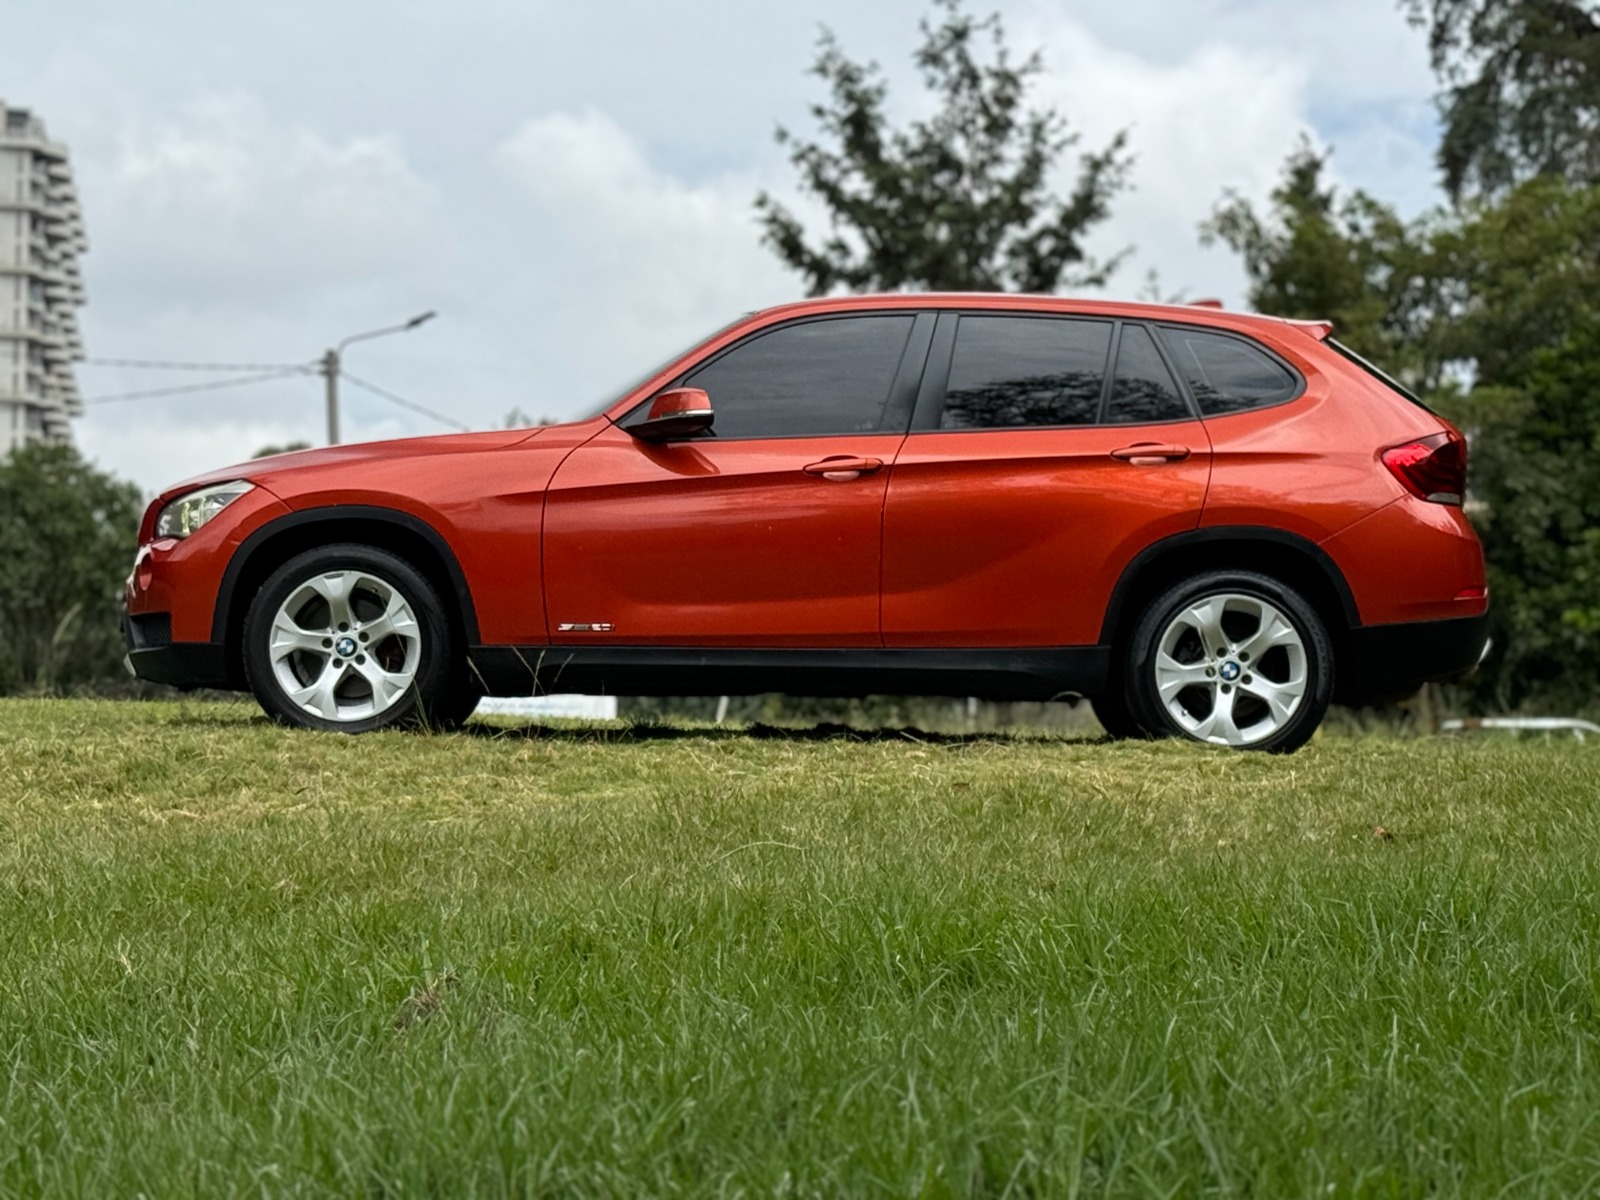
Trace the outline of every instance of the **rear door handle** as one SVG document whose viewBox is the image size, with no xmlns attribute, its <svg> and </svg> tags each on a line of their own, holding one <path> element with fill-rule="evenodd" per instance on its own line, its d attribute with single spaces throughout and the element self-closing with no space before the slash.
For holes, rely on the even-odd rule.
<svg viewBox="0 0 1600 1200">
<path fill-rule="evenodd" d="M 1138 466 L 1158 465 L 1184 460 L 1192 454 L 1188 447 L 1169 444 L 1146 443 L 1118 449 L 1111 451 L 1111 457 Z"/>
<path fill-rule="evenodd" d="M 834 456 L 805 466 L 802 470 L 811 475 L 818 475 L 830 481 L 843 482 L 880 470 L 884 464 L 881 459 L 847 456 Z"/>
</svg>

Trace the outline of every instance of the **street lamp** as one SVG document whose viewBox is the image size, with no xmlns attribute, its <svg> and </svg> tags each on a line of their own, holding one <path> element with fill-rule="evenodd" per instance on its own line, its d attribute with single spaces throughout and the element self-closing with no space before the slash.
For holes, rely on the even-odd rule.
<svg viewBox="0 0 1600 1200">
<path fill-rule="evenodd" d="M 339 342 L 336 347 L 327 350 L 322 358 L 320 369 L 325 378 L 328 440 L 329 445 L 339 444 L 339 410 L 338 381 L 341 370 L 341 359 L 344 348 L 355 342 L 413 330 L 438 315 L 430 309 L 402 324 L 370 331 L 350 336 Z"/>
</svg>

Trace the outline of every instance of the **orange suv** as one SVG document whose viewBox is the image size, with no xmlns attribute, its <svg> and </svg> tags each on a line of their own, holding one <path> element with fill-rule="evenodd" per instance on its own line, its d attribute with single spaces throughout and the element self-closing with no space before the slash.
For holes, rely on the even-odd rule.
<svg viewBox="0 0 1600 1200">
<path fill-rule="evenodd" d="M 1330 325 L 1180 307 L 1013 295 L 891 295 L 806 301 L 749 315 L 662 366 L 590 417 L 564 425 L 311 450 L 232 466 L 167 489 L 148 509 L 126 595 L 130 666 L 141 677 L 186 687 L 247 688 L 280 721 L 348 733 L 418 721 L 445 728 L 466 718 L 482 695 L 525 695 L 547 690 L 633 694 L 932 694 L 1038 700 L 1085 695 L 1112 736 L 1175 736 L 1244 748 L 1292 750 L 1310 737 L 1332 700 L 1366 702 L 1470 671 L 1485 648 L 1487 593 L 1480 545 L 1461 509 L 1467 449 L 1459 431 L 1330 337 Z"/>
</svg>

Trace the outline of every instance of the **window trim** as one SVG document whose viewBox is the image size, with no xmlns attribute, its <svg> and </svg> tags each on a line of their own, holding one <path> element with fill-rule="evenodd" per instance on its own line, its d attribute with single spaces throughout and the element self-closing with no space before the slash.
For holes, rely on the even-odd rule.
<svg viewBox="0 0 1600 1200">
<path fill-rule="evenodd" d="M 1169 368 L 1188 399 L 1191 409 L 1202 422 L 1220 420 L 1281 407 L 1304 398 L 1309 388 L 1307 376 L 1274 350 L 1251 336 L 1234 331 L 1214 327 L 1174 321 L 1149 322 L 1159 350 L 1167 360 Z M 1218 414 L 1207 414 L 1200 405 L 1187 376 L 1180 368 L 1173 351 L 1166 344 L 1162 333 L 1167 329 L 1198 332 L 1240 342 L 1262 354 L 1288 372 L 1296 385 L 1292 394 L 1285 399 Z"/>
<path fill-rule="evenodd" d="M 1324 338 L 1324 344 L 1383 385 L 1417 407 L 1435 416 L 1439 415 L 1413 390 L 1383 369 L 1334 337 Z"/>
<path fill-rule="evenodd" d="M 1116 341 L 1116 351 L 1107 373 L 1098 428 L 1139 428 L 1170 425 L 1204 419 L 1195 398 L 1175 367 L 1174 363 L 1167 353 L 1157 329 L 1149 322 L 1141 320 L 1120 320 Z M 1186 416 L 1162 421 L 1140 422 L 1112 422 L 1108 420 L 1113 393 L 1116 371 L 1119 364 L 1124 331 L 1129 326 L 1137 326 L 1144 329 L 1156 351 L 1157 356 L 1167 371 L 1179 398 L 1187 411 Z"/>
<path fill-rule="evenodd" d="M 936 311 L 923 308 L 880 308 L 804 315 L 764 325 L 694 362 L 613 422 L 626 432 L 634 422 L 644 419 L 655 399 L 663 392 L 684 386 L 687 378 L 761 337 L 788 328 L 834 321 L 902 317 L 913 318 L 884 402 L 883 417 L 894 417 L 896 423 L 885 423 L 878 428 L 834 433 L 805 433 L 718 437 L 714 430 L 669 442 L 707 444 L 904 435 L 910 426 L 929 360 L 928 350 L 935 331 Z"/>
<path fill-rule="evenodd" d="M 1204 420 L 1185 380 L 1180 376 L 1151 322 L 1109 314 L 1046 311 L 1034 309 L 964 309 L 939 309 L 939 324 L 935 331 L 910 430 L 910 434 L 990 434 L 1011 432 L 1157 428 Z M 951 429 L 939 427 L 945 402 L 959 323 L 963 317 L 996 317 L 1101 323 L 1113 326 L 1102 376 L 1101 396 L 1095 422 L 1051 425 L 1006 425 Z M 1187 410 L 1187 415 L 1157 422 L 1111 423 L 1104 420 L 1112 393 L 1114 372 L 1121 345 L 1123 328 L 1128 325 L 1142 325 L 1148 330 Z"/>
</svg>

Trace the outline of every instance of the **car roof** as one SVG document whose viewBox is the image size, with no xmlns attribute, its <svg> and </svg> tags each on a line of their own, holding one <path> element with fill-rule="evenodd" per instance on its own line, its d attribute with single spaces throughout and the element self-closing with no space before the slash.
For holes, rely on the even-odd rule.
<svg viewBox="0 0 1600 1200">
<path fill-rule="evenodd" d="M 815 313 L 918 308 L 951 308 L 1032 311 L 1048 310 L 1075 314 L 1214 325 L 1221 328 L 1276 327 L 1293 326 L 1321 341 L 1332 332 L 1332 322 L 1300 320 L 1227 310 L 1215 302 L 1164 304 L 1041 294 L 992 292 L 889 292 L 815 298 L 768 307 L 750 315 L 764 320 Z"/>
</svg>

